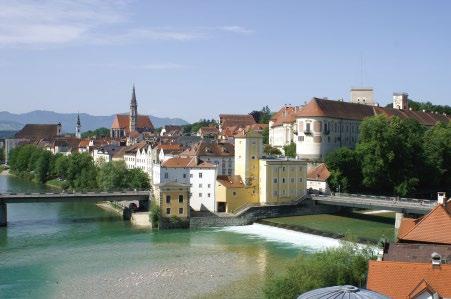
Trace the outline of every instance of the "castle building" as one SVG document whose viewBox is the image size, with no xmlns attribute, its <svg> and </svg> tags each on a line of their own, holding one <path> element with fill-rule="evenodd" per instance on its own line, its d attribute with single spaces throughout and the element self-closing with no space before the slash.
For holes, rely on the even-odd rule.
<svg viewBox="0 0 451 299">
<path fill-rule="evenodd" d="M 81 125 L 80 116 L 78 113 L 77 117 L 77 121 L 75 129 L 75 134 L 76 138 L 81 138 Z"/>
<path fill-rule="evenodd" d="M 352 88 L 351 91 L 351 103 L 363 104 L 368 105 L 372 105 L 372 106 L 376 105 L 376 103 L 374 99 L 374 92 L 373 88 Z"/>
<path fill-rule="evenodd" d="M 111 129 L 111 138 L 124 138 L 129 136 L 133 132 L 141 133 L 146 132 L 151 132 L 155 129 L 148 115 L 139 115 L 137 108 L 138 106 L 136 97 L 135 88 L 133 85 L 132 95 L 130 103 L 130 110 L 129 114 L 116 114 L 113 121 Z"/>
</svg>

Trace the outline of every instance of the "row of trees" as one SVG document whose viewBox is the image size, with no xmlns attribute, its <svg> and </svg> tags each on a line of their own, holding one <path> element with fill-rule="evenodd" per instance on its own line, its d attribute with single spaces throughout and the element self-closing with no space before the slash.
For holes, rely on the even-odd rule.
<svg viewBox="0 0 451 299">
<path fill-rule="evenodd" d="M 105 127 L 101 127 L 94 130 L 89 130 L 87 131 L 82 133 L 81 136 L 83 138 L 95 137 L 98 138 L 102 137 L 106 137 L 110 136 L 110 129 L 109 129 Z"/>
<path fill-rule="evenodd" d="M 200 119 L 199 121 L 191 124 L 185 125 L 183 127 L 183 133 L 187 134 L 196 133 L 197 133 L 200 128 L 202 127 L 206 127 L 211 126 L 218 127 L 218 124 L 216 120 L 214 119 Z"/>
<path fill-rule="evenodd" d="M 63 188 L 69 188 L 79 190 L 108 190 L 128 188 L 138 189 L 149 188 L 150 184 L 148 176 L 140 169 L 126 169 L 125 163 L 122 161 L 102 163 L 98 166 L 95 165 L 91 156 L 86 153 L 74 153 L 68 156 L 58 154 L 54 155 L 50 152 L 34 145 L 23 145 L 11 151 L 9 162 L 10 170 L 13 174 L 33 180 L 39 183 L 44 183 L 56 179 L 60 181 Z"/>
<path fill-rule="evenodd" d="M 395 194 L 401 196 L 411 195 L 418 191 L 437 190 L 441 188 L 449 188 L 451 184 L 451 179 L 449 175 L 449 168 L 451 164 L 451 124 L 438 124 L 428 129 L 411 119 L 389 118 L 383 115 L 366 118 L 360 125 L 359 142 L 354 150 L 346 148 L 340 148 L 328 155 L 325 159 L 331 173 L 329 180 L 332 189 L 336 190 L 340 185 L 341 191 L 354 192 L 369 192 L 383 194 Z"/>
</svg>

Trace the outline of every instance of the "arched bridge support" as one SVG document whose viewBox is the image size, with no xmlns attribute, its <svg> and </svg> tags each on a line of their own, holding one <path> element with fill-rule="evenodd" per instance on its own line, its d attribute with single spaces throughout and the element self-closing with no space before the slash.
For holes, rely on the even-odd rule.
<svg viewBox="0 0 451 299">
<path fill-rule="evenodd" d="M 6 203 L 0 203 L 0 226 L 6 226 L 7 224 L 7 207 Z"/>
</svg>

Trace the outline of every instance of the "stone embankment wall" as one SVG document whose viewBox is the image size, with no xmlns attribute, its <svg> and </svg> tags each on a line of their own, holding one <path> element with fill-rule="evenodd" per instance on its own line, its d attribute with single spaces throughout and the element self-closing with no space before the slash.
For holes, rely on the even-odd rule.
<svg viewBox="0 0 451 299">
<path fill-rule="evenodd" d="M 296 216 L 327 213 L 337 213 L 342 207 L 336 206 L 317 205 L 313 200 L 305 199 L 296 204 L 288 205 L 256 206 L 257 207 L 250 207 L 236 215 L 219 215 L 206 212 L 192 213 L 190 220 L 190 228 L 217 227 L 247 225 L 255 222 L 261 219 L 268 218 L 290 216 Z"/>
</svg>

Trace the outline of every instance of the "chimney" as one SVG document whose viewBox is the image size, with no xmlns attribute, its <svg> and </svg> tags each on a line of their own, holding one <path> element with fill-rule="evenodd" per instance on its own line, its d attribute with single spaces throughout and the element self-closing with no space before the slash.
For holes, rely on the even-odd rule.
<svg viewBox="0 0 451 299">
<path fill-rule="evenodd" d="M 438 204 L 445 205 L 446 205 L 446 192 L 438 192 L 437 195 L 437 200 Z"/>
<path fill-rule="evenodd" d="M 436 252 L 435 252 L 431 254 L 431 258 L 432 266 L 435 267 L 440 267 L 440 266 L 442 262 L 441 255 Z"/>
</svg>

